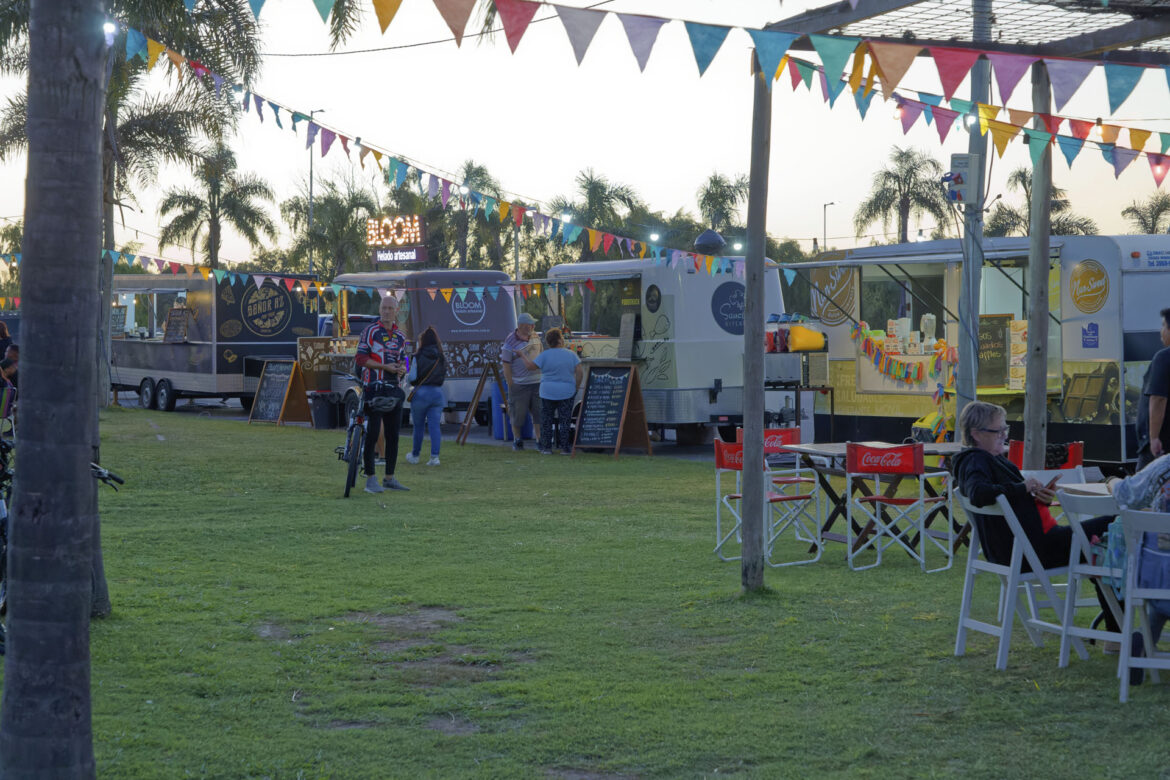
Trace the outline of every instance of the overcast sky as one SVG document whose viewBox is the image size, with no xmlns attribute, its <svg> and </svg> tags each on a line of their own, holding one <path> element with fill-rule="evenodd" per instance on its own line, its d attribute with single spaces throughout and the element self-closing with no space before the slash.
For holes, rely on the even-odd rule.
<svg viewBox="0 0 1170 780">
<path fill-rule="evenodd" d="M 384 50 L 329 56 L 327 30 L 310 0 L 268 0 L 261 14 L 266 59 L 262 75 L 253 88 L 268 99 L 303 112 L 321 108 L 320 122 L 442 175 L 451 174 L 468 158 L 486 166 L 511 196 L 546 203 L 557 195 L 573 196 L 575 174 L 586 167 L 636 190 L 655 211 L 697 210 L 695 192 L 712 171 L 731 175 L 748 172 L 752 104 L 748 33 L 734 29 L 701 79 L 682 22 L 664 25 L 644 73 L 639 71 L 619 20 L 611 15 L 601 26 L 581 66 L 577 64 L 563 26 L 549 7 L 542 8 L 529 28 L 513 56 L 502 34 L 482 43 L 470 37 L 458 48 L 431 0 L 406 0 L 384 36 L 370 8 L 361 30 L 341 51 Z M 861 238 L 853 237 L 852 216 L 895 144 L 929 151 L 946 167 L 951 154 L 967 151 L 968 136 L 955 128 L 944 145 L 922 119 L 904 136 L 891 106 L 877 96 L 863 121 L 847 93 L 830 109 L 817 89 L 792 91 L 787 77 L 774 83 L 768 233 L 798 239 L 806 249 L 826 228 L 830 246 L 868 244 L 882 229 L 876 224 Z M 1104 234 L 1130 231 L 1120 209 L 1156 190 L 1144 156 L 1137 158 L 1117 181 L 1095 146 L 1087 145 L 1070 170 L 1058 151 L 1054 156 L 1054 183 L 1068 190 L 1075 210 L 1095 219 Z M 262 125 L 251 112 L 243 116 L 234 143 L 241 169 L 264 176 L 282 199 L 294 194 L 310 168 L 303 131 L 278 130 L 268 112 Z M 763 0 L 612 0 L 600 9 L 758 28 L 806 9 L 805 3 Z M 1167 83 L 1161 72 L 1150 70 L 1112 121 L 1153 130 L 1170 130 Z M 126 213 L 124 238 L 142 241 L 142 252 L 157 257 L 159 189 L 136 192 L 141 211 Z M 1107 115 L 1104 79 L 1099 67 L 1061 113 L 1083 119 Z M 23 208 L 24 157 L 0 166 L 0 216 L 16 217 Z M 1017 140 L 993 166 L 990 192 L 1016 204 L 1022 196 L 1004 191 L 1003 182 L 1010 169 L 1030 164 L 1026 147 Z M 317 156 L 313 173 L 318 180 L 351 168 L 372 178 L 371 157 L 364 172 L 336 144 L 324 160 Z M 921 57 L 900 83 L 900 89 L 941 93 L 932 61 Z M 245 241 L 229 234 L 222 255 L 229 263 L 250 256 Z M 1030 88 L 1026 75 L 1009 102 L 1012 107 L 1029 108 Z M 190 184 L 187 171 L 169 168 L 161 178 L 163 187 Z M 191 263 L 190 251 L 171 247 L 162 256 Z M 161 74 L 153 80 L 159 91 L 174 88 Z M 10 79 L 0 83 L 5 96 L 18 85 Z M 933 220 L 912 227 L 931 231 Z M 969 98 L 968 83 L 955 94 Z M 314 54 L 322 56 L 282 57 L 277 54 Z M 683 249 L 690 239 L 670 242 Z M 816 62 L 814 52 L 797 55 Z M 474 15 L 468 31 L 479 29 Z"/>
</svg>

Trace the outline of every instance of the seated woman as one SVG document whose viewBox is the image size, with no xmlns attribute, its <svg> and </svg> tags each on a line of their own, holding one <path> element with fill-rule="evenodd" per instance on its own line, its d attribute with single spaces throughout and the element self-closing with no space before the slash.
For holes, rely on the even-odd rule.
<svg viewBox="0 0 1170 780">
<path fill-rule="evenodd" d="M 1125 479 L 1110 478 L 1108 485 L 1120 508 L 1159 512 L 1170 512 L 1170 455 L 1162 455 L 1151 462 L 1144 469 Z M 1139 565 L 1138 582 L 1140 586 L 1160 588 L 1170 586 L 1170 533 L 1148 533 L 1143 541 Z M 1163 627 L 1170 615 L 1170 600 L 1149 600 L 1151 633 L 1155 643 L 1159 640 Z"/>
<path fill-rule="evenodd" d="M 965 406 L 959 420 L 962 442 L 966 448 L 955 457 L 952 470 L 959 490 L 977 507 L 993 505 L 1000 494 L 1006 497 L 1044 568 L 1068 566 L 1073 529 L 1056 523 L 1047 507 L 1055 497 L 1055 491 L 1033 478 L 1025 478 L 1017 467 L 1006 458 L 1008 431 L 1004 407 L 974 400 Z M 1006 521 L 1002 516 L 975 514 L 971 519 L 978 532 L 985 558 L 992 563 L 1009 564 L 1014 540 Z M 1083 521 L 1082 526 L 1088 538 L 1102 537 L 1112 517 L 1105 516 Z M 1094 581 L 1108 631 L 1119 631 L 1117 622 L 1100 589 Z M 1025 559 L 1022 571 L 1032 570 Z"/>
</svg>

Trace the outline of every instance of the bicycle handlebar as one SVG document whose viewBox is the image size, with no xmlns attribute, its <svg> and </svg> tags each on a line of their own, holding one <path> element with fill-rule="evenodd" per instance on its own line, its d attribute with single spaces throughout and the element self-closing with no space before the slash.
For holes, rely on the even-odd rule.
<svg viewBox="0 0 1170 780">
<path fill-rule="evenodd" d="M 111 487 L 116 491 L 118 490 L 117 485 L 124 485 L 125 483 L 123 478 L 96 463 L 90 462 L 91 472 L 93 477 L 100 480 Z"/>
</svg>

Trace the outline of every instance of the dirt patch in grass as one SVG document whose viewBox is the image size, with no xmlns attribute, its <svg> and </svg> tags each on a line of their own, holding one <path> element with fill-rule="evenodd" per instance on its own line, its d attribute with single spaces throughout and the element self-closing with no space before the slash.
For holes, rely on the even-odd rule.
<svg viewBox="0 0 1170 780">
<path fill-rule="evenodd" d="M 359 721 L 334 720 L 318 727 L 333 730 L 344 730 L 377 728 L 378 724 L 371 722 Z"/>
<path fill-rule="evenodd" d="M 464 620 L 453 611 L 434 607 L 423 607 L 414 611 L 398 615 L 358 612 L 348 614 L 343 618 L 347 621 L 354 622 L 370 623 L 388 631 L 403 635 L 411 635 L 428 634 Z"/>
<path fill-rule="evenodd" d="M 289 631 L 276 623 L 268 622 L 259 625 L 256 629 L 257 635 L 262 638 L 278 641 L 291 641 L 291 635 Z"/>
<path fill-rule="evenodd" d="M 424 727 L 449 735 L 464 735 L 477 733 L 481 730 L 479 726 L 469 720 L 452 715 L 448 717 L 433 718 L 426 723 Z"/>
<path fill-rule="evenodd" d="M 416 648 L 432 644 L 430 640 L 426 638 L 411 638 L 391 641 L 377 642 L 372 645 L 372 649 L 376 652 L 389 655 L 399 654 Z"/>
</svg>

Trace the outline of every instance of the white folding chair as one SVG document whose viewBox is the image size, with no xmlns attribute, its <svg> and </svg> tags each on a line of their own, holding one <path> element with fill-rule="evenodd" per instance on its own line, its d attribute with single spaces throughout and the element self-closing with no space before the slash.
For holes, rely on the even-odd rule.
<svg viewBox="0 0 1170 780">
<path fill-rule="evenodd" d="M 765 489 L 765 503 L 769 510 L 769 520 L 765 529 L 764 550 L 765 560 L 770 566 L 777 567 L 810 563 L 820 560 L 823 545 L 820 537 L 816 496 L 811 493 L 782 493 Z M 733 540 L 740 544 L 742 519 L 740 508 L 742 502 L 741 477 L 743 466 L 743 445 L 715 440 L 716 477 L 716 508 L 717 542 L 715 551 L 719 558 L 726 561 L 738 560 L 742 557 L 726 555 L 724 548 Z M 812 557 L 802 557 L 796 560 L 780 561 L 776 545 L 789 529 L 797 541 L 811 546 Z M 733 473 L 735 488 L 730 492 L 726 492 L 722 481 Z M 733 523 L 724 519 L 724 511 L 734 519 Z"/>
<path fill-rule="evenodd" d="M 1080 626 L 1075 624 L 1075 610 L 1081 606 L 1099 607 L 1097 599 L 1091 595 L 1082 600 L 1080 596 L 1080 584 L 1088 578 L 1110 577 L 1119 582 L 1124 578 L 1124 570 L 1093 562 L 1091 544 L 1081 525 L 1081 521 L 1104 515 L 1115 515 L 1119 509 L 1112 495 L 1088 496 L 1058 490 L 1058 496 L 1072 530 L 1066 595 L 1058 665 L 1063 668 L 1068 665 L 1071 637 L 1121 643 L 1122 633 Z M 1122 618 L 1122 611 L 1112 587 L 1101 581 L 1100 586 L 1111 611 L 1120 626 Z"/>
<path fill-rule="evenodd" d="M 847 557 L 851 570 L 862 570 L 881 564 L 884 550 L 894 544 L 901 546 L 920 566 L 925 573 L 949 569 L 953 562 L 953 526 L 949 518 L 953 507 L 950 496 L 949 483 L 944 486 L 942 495 L 927 495 L 926 480 L 949 476 L 946 472 L 927 472 L 924 465 L 923 447 L 921 443 L 897 445 L 872 445 L 848 443 L 846 448 L 847 544 Z M 912 496 L 883 495 L 882 480 L 911 480 L 917 490 Z M 927 569 L 927 551 L 930 546 L 942 551 L 946 565 Z M 928 529 L 930 518 L 945 508 L 948 512 L 943 533 Z M 872 495 L 854 495 L 855 482 L 873 480 Z M 865 565 L 857 565 L 856 559 L 871 547 L 876 554 L 876 561 Z M 857 541 L 854 541 L 855 513 L 863 529 Z"/>
<path fill-rule="evenodd" d="M 1055 477 L 1057 489 L 1061 483 L 1082 483 L 1086 482 L 1083 465 L 1077 465 L 1062 469 L 1052 469 L 1020 470 L 1025 479 L 1031 477 L 1046 485 Z M 1050 504 L 1050 508 L 1055 519 L 1059 520 L 1063 512 L 1062 505 L 1059 499 Z"/>
<path fill-rule="evenodd" d="M 1161 682 L 1157 669 L 1170 669 L 1170 653 L 1157 651 L 1154 644 L 1147 601 L 1153 599 L 1170 600 L 1170 588 L 1142 585 L 1149 580 L 1150 573 L 1141 571 L 1142 564 L 1157 564 L 1160 551 L 1147 550 L 1143 557 L 1143 548 L 1148 534 L 1170 534 L 1170 513 L 1164 513 L 1124 510 L 1121 514 L 1126 546 L 1126 577 L 1124 614 L 1121 633 L 1123 637 L 1129 638 L 1134 629 L 1135 614 L 1140 615 L 1140 631 L 1144 645 L 1142 657 L 1133 656 L 1130 641 L 1122 641 L 1118 669 L 1120 680 L 1120 702 L 1127 702 L 1130 684 L 1130 670 L 1151 670 L 1154 682 Z"/>
<path fill-rule="evenodd" d="M 955 656 L 964 656 L 967 646 L 967 632 L 972 629 L 999 638 L 995 669 L 1002 670 L 1006 668 L 1014 619 L 1017 615 L 1035 647 L 1043 646 L 1042 631 L 1061 634 L 1061 624 L 1040 620 L 1037 609 L 1047 607 L 1053 609 L 1058 617 L 1063 618 L 1064 600 L 1051 581 L 1051 577 L 1067 575 L 1067 567 L 1043 569 L 1039 558 L 1023 530 L 1006 497 L 999 495 L 995 505 L 976 507 L 956 489 L 960 504 L 971 520 L 971 537 L 963 585 L 955 650 Z M 1012 555 L 1008 564 L 992 563 L 982 556 L 981 540 L 974 514 L 1003 517 L 1013 537 Z M 996 623 L 977 619 L 971 614 L 975 578 L 979 571 L 996 575 L 1000 582 Z M 1044 602 L 1025 601 L 1023 590 L 1034 582 L 1046 596 Z M 1087 659 L 1088 655 L 1080 638 L 1074 636 L 1069 639 L 1080 658 Z M 1024 559 L 1032 571 L 1022 572 Z"/>
</svg>

